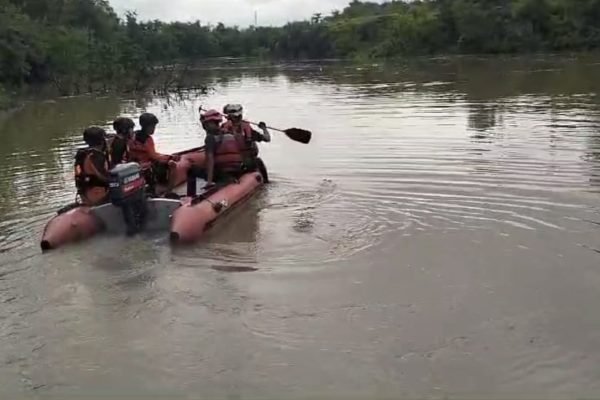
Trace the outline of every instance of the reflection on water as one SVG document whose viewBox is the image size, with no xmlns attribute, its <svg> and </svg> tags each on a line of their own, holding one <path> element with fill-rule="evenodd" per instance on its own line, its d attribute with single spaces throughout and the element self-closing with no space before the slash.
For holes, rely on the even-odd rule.
<svg viewBox="0 0 600 400">
<path fill-rule="evenodd" d="M 0 391 L 54 393 L 112 393 L 200 393 L 205 396 L 345 395 L 422 397 L 467 394 L 515 397 L 523 394 L 585 396 L 599 394 L 597 315 L 600 250 L 600 105 L 598 101 L 600 64 L 593 55 L 574 58 L 443 58 L 410 60 L 400 64 L 354 65 L 336 62 L 254 66 L 235 64 L 211 65 L 187 75 L 189 87 L 214 86 L 206 95 L 193 90 L 128 99 L 104 98 L 70 98 L 32 104 L 0 120 L 5 145 L 0 148 L 0 330 Z M 219 222 L 197 246 L 170 249 L 166 235 L 154 234 L 125 239 L 104 236 L 42 256 L 36 246 L 44 224 L 56 209 L 73 199 L 72 158 L 83 128 L 91 123 L 107 127 L 118 113 L 134 117 L 144 110 L 158 114 L 160 121 L 156 142 L 165 152 L 198 146 L 204 138 L 198 125 L 197 105 L 219 107 L 228 102 L 244 103 L 249 117 L 282 128 L 295 126 L 313 130 L 313 142 L 305 147 L 273 132 L 274 142 L 260 147 L 274 183 Z"/>
</svg>

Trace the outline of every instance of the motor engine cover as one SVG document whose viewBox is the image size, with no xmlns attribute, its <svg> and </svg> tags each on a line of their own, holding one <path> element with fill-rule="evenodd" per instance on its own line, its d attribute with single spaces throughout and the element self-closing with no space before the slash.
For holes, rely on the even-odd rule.
<svg viewBox="0 0 600 400">
<path fill-rule="evenodd" d="M 140 166 L 138 163 L 130 162 L 131 163 L 120 164 L 113 168 L 109 173 L 109 194 L 111 202 L 116 205 L 121 205 L 129 199 L 139 199 L 145 197 L 145 181 L 142 175 Z"/>
</svg>

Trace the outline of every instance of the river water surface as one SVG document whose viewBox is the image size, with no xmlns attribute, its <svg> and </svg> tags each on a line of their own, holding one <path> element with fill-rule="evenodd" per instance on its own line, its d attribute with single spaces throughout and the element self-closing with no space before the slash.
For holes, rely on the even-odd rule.
<svg viewBox="0 0 600 400">
<path fill-rule="evenodd" d="M 80 97 L 34 102 L 0 121 L 0 392 L 39 394 L 192 394 L 197 396 L 298 398 L 312 396 L 395 397 L 548 397 L 600 395 L 600 80 L 600 58 L 545 58 L 533 59 L 433 59 L 394 65 L 305 64 L 255 68 L 235 66 L 202 70 L 190 77 L 190 84 L 205 83 L 215 88 L 207 94 L 185 93 L 132 99 Z M 284 128 L 295 126 L 313 130 L 313 142 L 300 145 L 273 131 L 274 141 L 260 148 L 274 182 L 220 224 L 199 245 L 172 251 L 165 235 L 143 235 L 133 239 L 102 237 L 42 255 L 38 244 L 44 224 L 59 207 L 73 200 L 72 156 L 86 124 L 107 126 L 118 115 L 136 116 L 143 111 L 153 112 L 161 119 L 155 141 L 165 153 L 201 144 L 203 136 L 197 122 L 197 106 L 219 107 L 228 102 L 244 103 L 247 117 Z"/>
</svg>

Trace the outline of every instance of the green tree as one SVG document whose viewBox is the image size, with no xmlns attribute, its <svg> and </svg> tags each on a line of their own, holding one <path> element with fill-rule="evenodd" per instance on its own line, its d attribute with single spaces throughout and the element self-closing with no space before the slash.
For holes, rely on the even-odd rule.
<svg viewBox="0 0 600 400">
<path fill-rule="evenodd" d="M 394 0 L 382 3 L 353 0 L 343 9 L 326 16 L 316 13 L 309 20 L 292 22 L 280 27 L 253 27 L 244 29 L 222 25 L 209 26 L 194 22 L 140 21 L 134 11 L 126 13 L 123 19 L 119 19 L 107 0 L 0 0 L 0 83 L 10 91 L 23 85 L 53 83 L 63 93 L 110 89 L 136 90 L 145 86 L 156 72 L 156 66 L 193 63 L 208 57 L 236 56 L 257 56 L 262 58 L 395 57 L 414 54 L 447 53 L 499 53 L 533 51 L 570 51 L 596 49 L 600 48 L 600 0 L 418 0 L 410 1 Z"/>
</svg>

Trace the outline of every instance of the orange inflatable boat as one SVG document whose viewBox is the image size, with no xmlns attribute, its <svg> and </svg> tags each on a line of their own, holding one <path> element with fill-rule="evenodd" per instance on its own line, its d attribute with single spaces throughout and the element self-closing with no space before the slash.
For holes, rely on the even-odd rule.
<svg viewBox="0 0 600 400">
<path fill-rule="evenodd" d="M 139 166 L 134 163 L 120 165 L 112 171 L 117 175 L 121 174 L 123 186 L 111 183 L 111 202 L 93 207 L 77 205 L 67 206 L 48 222 L 44 230 L 40 244 L 43 251 L 54 249 L 70 243 L 90 238 L 102 232 L 113 234 L 133 233 L 141 230 L 170 232 L 172 241 L 178 243 L 189 243 L 199 239 L 204 231 L 213 224 L 216 219 L 249 197 L 263 184 L 264 180 L 260 173 L 249 173 L 241 177 L 238 182 L 215 187 L 193 198 L 185 197 L 180 199 L 156 198 L 146 199 L 143 191 L 139 191 L 140 195 L 136 193 L 134 186 L 140 175 Z M 179 185 L 186 183 L 187 171 L 191 166 L 204 164 L 204 153 L 201 148 L 180 152 L 181 159 L 170 172 L 172 181 Z M 132 196 L 127 196 L 127 190 L 132 190 Z M 130 199 L 126 201 L 116 200 L 122 197 Z M 164 193 L 166 188 L 157 188 Z"/>
<path fill-rule="evenodd" d="M 174 211 L 171 221 L 171 229 L 170 238 L 172 243 L 191 243 L 198 240 L 217 218 L 221 216 L 233 207 L 238 205 L 253 194 L 264 182 L 264 177 L 258 172 L 254 172 L 243 175 L 238 182 L 230 184 L 204 194 L 195 198 L 185 198 L 182 202 L 181 206 Z"/>
</svg>

